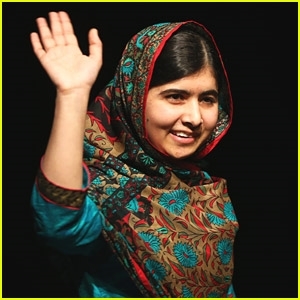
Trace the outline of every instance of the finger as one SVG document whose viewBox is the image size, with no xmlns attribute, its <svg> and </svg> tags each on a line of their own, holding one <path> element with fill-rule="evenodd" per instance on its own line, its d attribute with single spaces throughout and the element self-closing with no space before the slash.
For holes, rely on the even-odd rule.
<svg viewBox="0 0 300 300">
<path fill-rule="evenodd" d="M 42 45 L 40 41 L 39 35 L 35 32 L 33 32 L 30 34 L 30 38 L 33 50 L 38 59 L 42 59 L 40 58 L 45 54 L 45 50 L 44 50 Z"/>
<path fill-rule="evenodd" d="M 46 51 L 51 48 L 55 46 L 56 42 L 54 40 L 52 36 L 52 34 L 45 18 L 37 18 L 36 21 L 39 31 L 40 36 L 40 40 L 43 46 Z"/>
<path fill-rule="evenodd" d="M 100 64 L 101 62 L 102 64 L 102 57 L 103 47 L 102 42 L 99 37 L 97 29 L 94 28 L 90 30 L 88 35 L 89 43 L 89 49 L 90 57 L 91 57 Z"/>
<path fill-rule="evenodd" d="M 77 39 L 74 33 L 74 30 L 70 19 L 68 14 L 66 12 L 62 11 L 61 11 L 58 13 L 61 21 L 61 24 L 64 35 L 65 41 L 67 44 L 78 45 Z"/>
<path fill-rule="evenodd" d="M 56 43 L 56 45 L 65 45 L 66 43 L 64 35 L 62 23 L 59 14 L 55 12 L 49 12 L 49 18 L 51 27 L 52 35 L 53 38 Z"/>
</svg>

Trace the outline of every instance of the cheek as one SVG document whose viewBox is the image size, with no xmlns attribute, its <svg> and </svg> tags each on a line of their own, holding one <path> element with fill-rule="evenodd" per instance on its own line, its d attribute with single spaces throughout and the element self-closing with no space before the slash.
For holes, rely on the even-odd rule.
<svg viewBox="0 0 300 300">
<path fill-rule="evenodd" d="M 145 119 L 145 133 L 146 137 L 150 137 L 152 140 L 155 133 L 160 126 L 160 119 L 161 119 L 157 114 L 153 114 L 149 113 L 150 114 L 146 114 Z"/>
<path fill-rule="evenodd" d="M 158 106 L 160 107 L 149 107 L 148 111 L 147 109 L 146 111 L 145 118 L 145 122 L 146 128 L 149 127 L 153 128 L 154 127 L 165 128 L 169 127 L 172 123 L 176 116 L 172 110 L 166 109 L 162 106 Z"/>
<path fill-rule="evenodd" d="M 215 111 L 208 113 L 204 116 L 203 117 L 203 122 L 207 130 L 212 130 L 216 127 L 218 119 L 218 111 Z"/>
</svg>

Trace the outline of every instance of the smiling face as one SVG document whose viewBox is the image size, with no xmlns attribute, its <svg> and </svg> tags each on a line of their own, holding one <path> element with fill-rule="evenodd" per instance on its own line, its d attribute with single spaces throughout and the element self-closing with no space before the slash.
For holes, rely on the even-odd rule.
<svg viewBox="0 0 300 300">
<path fill-rule="evenodd" d="M 208 138 L 216 126 L 218 118 L 218 92 L 217 83 L 211 68 L 207 67 L 194 74 L 169 83 L 154 87 L 149 90 L 146 102 L 145 117 L 145 129 L 148 142 L 155 148 L 162 153 L 176 159 L 183 159 L 193 154 Z"/>
</svg>

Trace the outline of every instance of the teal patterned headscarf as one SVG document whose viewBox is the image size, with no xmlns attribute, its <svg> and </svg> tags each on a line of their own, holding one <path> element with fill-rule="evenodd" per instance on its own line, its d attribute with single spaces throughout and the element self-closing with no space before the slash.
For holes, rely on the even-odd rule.
<svg viewBox="0 0 300 300">
<path fill-rule="evenodd" d="M 227 81 L 227 111 L 220 109 L 218 123 L 209 140 L 195 154 L 192 161 L 187 159 L 179 162 L 174 162 L 156 151 L 147 141 L 144 123 L 144 117 L 146 98 L 155 62 L 166 42 L 175 31 L 185 24 L 190 23 L 196 24 L 211 40 L 219 53 L 212 37 L 204 26 L 193 21 L 157 24 L 144 29 L 131 38 L 124 50 L 113 79 L 99 94 L 90 106 L 87 116 L 85 134 L 85 161 L 90 171 L 91 183 L 88 193 L 98 207 L 105 220 L 103 235 L 114 251 L 143 295 L 147 297 L 225 297 L 233 295 L 231 284 L 233 272 L 233 244 L 238 225 L 224 179 L 209 176 L 201 167 L 201 159 L 213 149 L 228 130 L 232 119 L 232 106 L 229 85 Z M 224 75 L 227 80 L 226 72 L 223 68 Z"/>
</svg>

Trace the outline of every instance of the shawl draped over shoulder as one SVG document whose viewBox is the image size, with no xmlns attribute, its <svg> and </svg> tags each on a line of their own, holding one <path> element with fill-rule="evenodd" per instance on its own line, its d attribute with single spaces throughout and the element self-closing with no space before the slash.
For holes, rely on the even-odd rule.
<svg viewBox="0 0 300 300">
<path fill-rule="evenodd" d="M 219 52 L 213 38 L 204 26 L 193 21 L 156 24 L 142 30 L 134 36 L 127 44 L 117 67 L 115 76 L 89 105 L 86 121 L 84 144 L 84 161 L 90 172 L 91 184 L 88 190 L 88 195 L 96 204 L 105 221 L 103 235 L 143 295 L 149 297 L 230 297 L 233 272 L 233 242 L 239 226 L 227 190 L 225 179 L 209 176 L 201 167 L 201 159 L 212 150 L 228 130 L 232 119 L 232 103 L 229 85 L 225 69 L 223 68 L 229 95 L 226 103 L 228 112 L 220 109 L 218 123 L 209 140 L 188 160 L 176 162 L 170 160 L 151 147 L 146 138 L 144 115 L 145 101 L 155 62 L 165 43 L 172 34 L 186 23 L 191 22 L 208 35 Z"/>
</svg>

